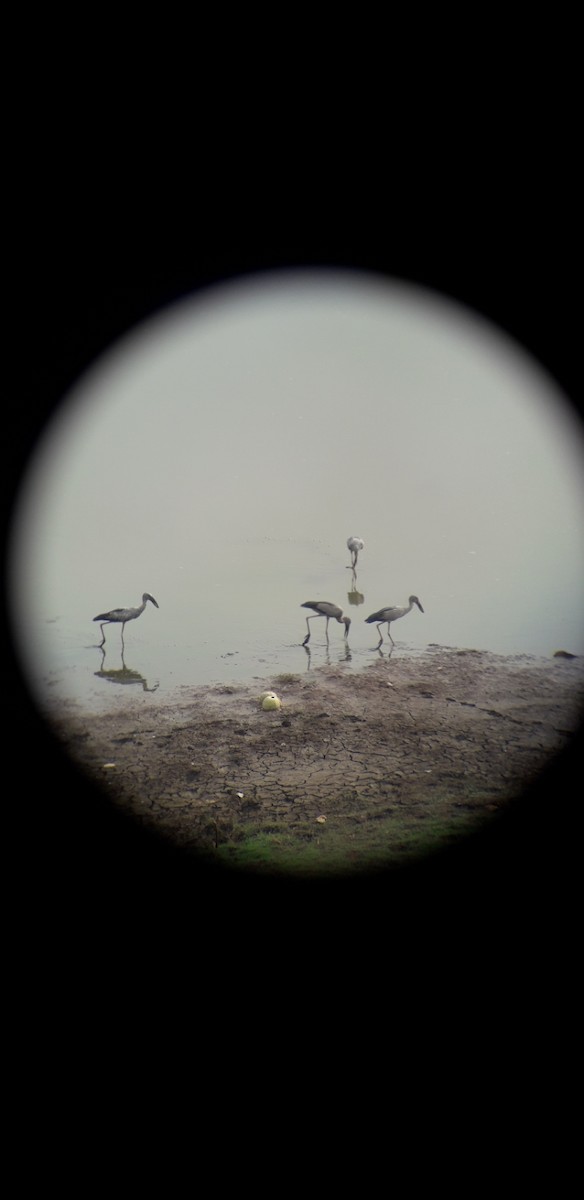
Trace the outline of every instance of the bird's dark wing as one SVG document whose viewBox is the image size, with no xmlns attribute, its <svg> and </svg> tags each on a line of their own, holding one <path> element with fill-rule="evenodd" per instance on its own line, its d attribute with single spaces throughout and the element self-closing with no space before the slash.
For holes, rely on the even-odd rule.
<svg viewBox="0 0 584 1200">
<path fill-rule="evenodd" d="M 379 622 L 385 619 L 384 614 L 385 610 L 380 610 L 370 615 L 366 620 L 365 618 L 365 623 L 370 623 Z"/>
</svg>

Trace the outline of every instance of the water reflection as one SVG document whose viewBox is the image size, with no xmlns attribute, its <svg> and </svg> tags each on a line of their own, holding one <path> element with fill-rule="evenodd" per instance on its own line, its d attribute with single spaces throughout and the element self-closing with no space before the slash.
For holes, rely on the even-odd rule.
<svg viewBox="0 0 584 1200">
<path fill-rule="evenodd" d="M 334 657 L 334 663 L 352 662 L 352 653 L 348 644 L 349 643 L 345 643 L 344 648 L 341 653 L 337 653 Z M 332 665 L 330 646 L 326 645 L 323 650 L 324 663 L 328 666 Z M 312 661 L 312 654 L 311 649 L 307 644 L 303 643 L 303 647 L 307 656 L 307 671 L 311 669 Z M 319 657 L 318 666 L 322 665 L 321 656 L 319 653 Z"/>
<path fill-rule="evenodd" d="M 348 603 L 351 605 L 358 605 L 363 603 L 365 598 L 364 594 L 357 589 L 357 576 L 355 568 L 353 566 L 352 571 L 351 589 L 347 594 Z"/>
<path fill-rule="evenodd" d="M 156 682 L 153 687 L 149 687 L 147 680 L 143 675 L 126 665 L 123 652 L 121 654 L 122 667 L 106 669 L 104 665 L 106 654 L 105 650 L 99 647 L 102 657 L 101 668 L 93 674 L 97 677 L 102 678 L 114 683 L 129 685 L 130 684 L 141 684 L 145 692 L 154 692 L 159 686 L 159 682 Z"/>
<path fill-rule="evenodd" d="M 386 653 L 382 650 L 380 645 L 373 648 L 373 652 L 377 652 L 380 658 L 384 659 L 385 658 L 390 659 L 392 655 L 395 646 L 392 642 L 391 648 Z"/>
</svg>

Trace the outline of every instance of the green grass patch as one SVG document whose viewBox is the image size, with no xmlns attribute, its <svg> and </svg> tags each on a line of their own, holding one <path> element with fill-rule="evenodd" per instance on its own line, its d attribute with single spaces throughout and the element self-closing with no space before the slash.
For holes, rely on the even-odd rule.
<svg viewBox="0 0 584 1200">
<path fill-rule="evenodd" d="M 234 826 L 227 839 L 218 846 L 216 853 L 222 861 L 241 869 L 271 873 L 288 873 L 298 875 L 325 875 L 353 874 L 376 869 L 386 869 L 423 858 L 454 843 L 476 828 L 476 821 L 464 815 L 401 817 L 398 813 L 387 816 L 356 820 L 350 817 L 331 816 L 323 826 L 311 818 L 295 821 L 274 819 L 256 824 L 242 824 Z"/>
</svg>

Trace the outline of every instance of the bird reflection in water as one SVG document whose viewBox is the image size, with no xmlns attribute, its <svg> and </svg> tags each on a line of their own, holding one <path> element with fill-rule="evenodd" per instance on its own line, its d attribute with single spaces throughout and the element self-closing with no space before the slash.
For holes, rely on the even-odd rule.
<svg viewBox="0 0 584 1200">
<path fill-rule="evenodd" d="M 352 654 L 349 645 L 345 643 L 343 651 L 334 657 L 334 662 L 338 663 L 349 662 L 352 660 Z M 309 644 L 303 643 L 303 647 L 307 656 L 307 672 L 311 669 L 312 661 L 311 663 L 312 653 Z M 328 644 L 323 648 L 324 663 L 328 666 L 332 666 L 330 648 Z M 322 665 L 322 660 L 320 652 L 318 658 L 318 666 Z"/>
<path fill-rule="evenodd" d="M 380 658 L 383 659 L 387 658 L 388 660 L 391 658 L 394 648 L 395 644 L 392 642 L 390 649 L 386 653 L 382 650 L 380 644 L 375 648 Z"/>
<path fill-rule="evenodd" d="M 359 605 L 364 603 L 365 595 L 359 591 L 357 587 L 357 577 L 355 569 L 353 567 L 351 585 L 351 589 L 347 594 L 348 603 L 351 605 Z"/>
<path fill-rule="evenodd" d="M 123 654 L 121 656 L 122 668 L 115 668 L 105 669 L 104 665 L 105 661 L 105 651 L 101 647 L 102 661 L 100 670 L 95 672 L 96 677 L 102 678 L 114 683 L 129 685 L 134 684 L 141 684 L 144 692 L 154 692 L 160 686 L 157 681 L 153 687 L 149 687 L 146 678 L 136 671 L 126 666 Z"/>
<path fill-rule="evenodd" d="M 356 569 L 359 552 L 364 549 L 364 540 L 358 537 L 352 536 L 347 539 L 347 546 L 351 554 L 351 565 L 346 568 L 352 570 L 351 589 L 347 594 L 349 605 L 358 605 L 364 602 L 364 595 L 358 591 L 357 584 L 357 574 Z"/>
</svg>

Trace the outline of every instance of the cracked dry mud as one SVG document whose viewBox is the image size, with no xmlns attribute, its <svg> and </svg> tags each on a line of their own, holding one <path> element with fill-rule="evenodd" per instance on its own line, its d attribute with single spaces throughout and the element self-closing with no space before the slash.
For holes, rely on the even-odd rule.
<svg viewBox="0 0 584 1200">
<path fill-rule="evenodd" d="M 246 835 L 284 832 L 321 849 L 325 861 L 328 840 L 339 838 L 348 862 L 371 861 L 418 844 L 424 827 L 428 842 L 475 828 L 525 787 L 578 730 L 584 687 L 583 659 L 501 657 L 485 652 L 434 647 L 415 657 L 395 653 L 358 672 L 327 666 L 301 676 L 272 677 L 250 687 L 230 686 L 184 689 L 171 704 L 157 695 L 126 698 L 106 716 L 62 712 L 55 728 L 71 753 L 136 820 L 149 826 L 184 848 L 227 854 Z M 283 701 L 280 711 L 262 712 L 257 699 L 264 687 L 275 689 Z"/>
</svg>

